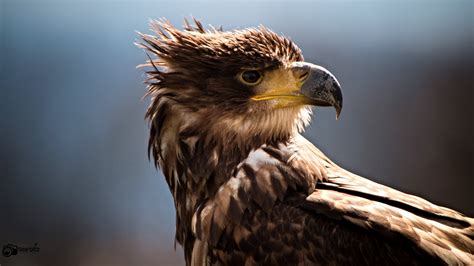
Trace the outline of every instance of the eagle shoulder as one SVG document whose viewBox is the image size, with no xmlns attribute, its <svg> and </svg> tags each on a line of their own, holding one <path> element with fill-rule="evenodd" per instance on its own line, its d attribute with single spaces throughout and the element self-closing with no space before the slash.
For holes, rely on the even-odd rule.
<svg viewBox="0 0 474 266">
<path fill-rule="evenodd" d="M 277 201 L 283 202 L 290 191 L 299 191 L 307 195 L 315 188 L 317 181 L 324 178 L 322 168 L 319 164 L 309 165 L 301 165 L 297 157 L 293 156 L 295 148 L 291 142 L 274 146 L 266 144 L 250 152 L 248 156 L 230 173 L 230 178 L 218 188 L 214 196 L 208 199 L 198 207 L 193 217 L 192 228 L 198 239 L 209 241 L 211 245 L 216 245 L 224 231 L 230 231 L 233 225 L 240 224 L 243 215 L 253 204 L 268 213 Z"/>
</svg>

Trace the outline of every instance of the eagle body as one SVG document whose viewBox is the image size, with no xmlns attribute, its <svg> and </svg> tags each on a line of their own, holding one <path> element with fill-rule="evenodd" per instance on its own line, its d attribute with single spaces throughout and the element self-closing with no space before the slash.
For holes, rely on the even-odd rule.
<svg viewBox="0 0 474 266">
<path fill-rule="evenodd" d="M 438 206 L 418 197 L 403 193 L 348 172 L 334 163 L 300 134 L 310 120 L 311 106 L 335 106 L 338 115 L 342 108 L 342 95 L 336 78 L 324 68 L 304 62 L 300 49 L 289 40 L 263 27 L 232 31 L 206 30 L 198 20 L 193 27 L 187 22 L 182 32 L 163 20 L 151 23 L 156 36 L 141 34 L 142 42 L 138 45 L 154 55 L 144 66 L 148 67 L 148 94 L 152 99 L 146 115 L 150 123 L 149 151 L 155 162 L 162 170 L 174 199 L 176 211 L 176 241 L 183 246 L 187 265 L 456 265 L 474 264 L 474 219 L 450 209 Z"/>
</svg>

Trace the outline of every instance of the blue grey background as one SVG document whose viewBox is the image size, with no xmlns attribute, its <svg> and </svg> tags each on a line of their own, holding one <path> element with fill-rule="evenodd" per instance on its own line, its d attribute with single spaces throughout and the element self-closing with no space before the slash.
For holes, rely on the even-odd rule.
<svg viewBox="0 0 474 266">
<path fill-rule="evenodd" d="M 148 100 L 140 100 L 145 91 L 143 72 L 134 67 L 146 59 L 146 55 L 132 44 L 136 38 L 135 30 L 149 33 L 148 19 L 166 17 L 177 26 L 182 25 L 183 18 L 194 16 L 209 24 L 230 29 L 264 25 L 291 38 L 303 49 L 306 60 L 327 67 L 337 76 L 343 87 L 345 105 L 340 120 L 336 121 L 334 110 L 316 109 L 312 125 L 304 134 L 339 164 L 355 172 L 387 185 L 425 197 L 432 201 L 473 215 L 473 70 L 473 1 L 319 1 L 311 2 L 227 1 L 171 2 L 149 1 L 24 1 L 2 0 L 0 4 L 0 79 L 1 83 L 0 112 L 1 137 L 0 222 L 0 246 L 9 243 L 25 246 L 39 245 L 40 253 L 21 253 L 10 258 L 0 257 L 1 265 L 183 265 L 182 252 L 179 246 L 174 252 L 174 212 L 172 199 L 162 176 L 146 158 L 147 128 L 143 117 Z"/>
</svg>

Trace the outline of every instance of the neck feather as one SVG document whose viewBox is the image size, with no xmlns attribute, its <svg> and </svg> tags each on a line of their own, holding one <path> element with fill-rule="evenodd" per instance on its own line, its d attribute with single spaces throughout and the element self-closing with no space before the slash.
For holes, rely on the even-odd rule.
<svg viewBox="0 0 474 266">
<path fill-rule="evenodd" d="M 151 123 L 149 148 L 162 171 L 173 195 L 176 209 L 176 240 L 185 247 L 195 240 L 189 238 L 192 215 L 203 201 L 214 196 L 221 185 L 228 181 L 233 176 L 229 169 L 235 169 L 253 151 L 265 144 L 277 146 L 288 141 L 306 126 L 310 119 L 310 109 L 306 107 L 287 109 L 278 109 L 272 112 L 249 115 L 234 116 L 225 114 L 221 115 L 211 110 L 201 111 L 192 111 L 164 99 L 153 105 L 153 112 L 149 111 L 148 115 Z"/>
</svg>

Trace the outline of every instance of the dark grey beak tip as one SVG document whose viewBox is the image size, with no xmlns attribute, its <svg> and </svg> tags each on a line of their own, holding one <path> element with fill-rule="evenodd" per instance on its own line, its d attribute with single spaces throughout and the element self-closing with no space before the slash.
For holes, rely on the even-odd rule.
<svg viewBox="0 0 474 266">
<path fill-rule="evenodd" d="M 337 106 L 335 106 L 336 112 L 336 120 L 338 120 L 342 111 L 342 106 L 335 105 Z"/>
</svg>

